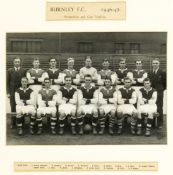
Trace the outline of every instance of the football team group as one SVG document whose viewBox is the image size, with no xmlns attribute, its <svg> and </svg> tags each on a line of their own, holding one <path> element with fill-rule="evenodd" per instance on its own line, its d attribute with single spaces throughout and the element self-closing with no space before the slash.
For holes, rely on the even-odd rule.
<svg viewBox="0 0 173 175">
<path fill-rule="evenodd" d="M 9 69 L 7 73 L 7 94 L 10 99 L 11 111 L 11 128 L 17 128 L 18 135 L 24 135 L 24 116 L 30 116 L 30 133 L 40 135 L 44 131 L 43 122 L 43 117 L 47 116 L 50 127 L 51 134 L 58 134 L 63 135 L 66 127 L 69 127 L 72 133 L 81 135 L 85 133 L 85 126 L 89 124 L 94 135 L 98 134 L 103 135 L 106 129 L 110 135 L 122 134 L 124 125 L 129 126 L 131 134 L 136 135 L 142 135 L 144 131 L 145 136 L 150 136 L 152 132 L 153 122 L 157 115 L 157 124 L 160 129 L 163 127 L 163 103 L 164 91 L 166 87 L 166 73 L 160 69 L 160 62 L 159 58 L 154 58 L 152 61 L 152 66 L 151 70 L 147 72 L 142 68 L 143 64 L 142 60 L 138 59 L 134 63 L 136 68 L 133 70 L 129 70 L 124 57 L 119 60 L 119 68 L 114 72 L 109 69 L 110 65 L 109 59 L 104 59 L 102 63 L 102 70 L 98 71 L 92 65 L 92 59 L 90 56 L 86 56 L 85 61 L 85 66 L 81 68 L 78 73 L 74 68 L 75 58 L 67 58 L 67 69 L 60 71 L 57 67 L 57 60 L 52 57 L 49 60 L 49 68 L 46 70 L 41 69 L 39 58 L 34 58 L 32 63 L 33 65 L 32 69 L 27 70 L 21 67 L 21 58 L 16 56 L 13 60 L 14 67 Z M 144 116 L 146 120 L 142 120 Z"/>
</svg>

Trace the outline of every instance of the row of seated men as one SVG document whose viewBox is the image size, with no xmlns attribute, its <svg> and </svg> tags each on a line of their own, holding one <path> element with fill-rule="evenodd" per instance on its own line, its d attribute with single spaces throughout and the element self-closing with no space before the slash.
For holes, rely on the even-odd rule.
<svg viewBox="0 0 173 175">
<path fill-rule="evenodd" d="M 133 81 L 128 77 L 124 77 L 124 85 L 118 89 L 116 86 L 112 86 L 111 78 L 105 78 L 104 86 L 97 88 L 92 85 L 92 76 L 88 74 L 84 76 L 84 84 L 80 88 L 72 87 L 72 79 L 69 75 L 64 77 L 64 83 L 66 84 L 57 91 L 52 87 L 50 78 L 44 78 L 44 86 L 39 90 L 37 95 L 35 89 L 28 88 L 28 79 L 24 76 L 21 81 L 22 86 L 15 92 L 18 134 L 23 135 L 23 125 L 22 118 L 24 114 L 30 115 L 30 133 L 35 134 L 35 125 L 37 125 L 37 129 L 36 134 L 41 135 L 43 128 L 42 120 L 44 115 L 50 115 L 51 134 L 56 134 L 58 124 L 58 132 L 61 136 L 64 132 L 65 121 L 69 115 L 72 134 L 83 134 L 84 123 L 85 117 L 89 115 L 92 127 L 93 134 L 104 134 L 105 128 L 106 117 L 108 117 L 108 130 L 109 134 L 114 134 L 115 130 L 114 129 L 115 123 L 117 123 L 117 134 L 121 134 L 123 130 L 123 125 L 125 117 L 129 116 L 131 134 L 142 135 L 142 113 L 147 114 L 147 122 L 145 128 L 145 135 L 150 137 L 153 119 L 154 115 L 157 111 L 156 101 L 157 99 L 157 93 L 151 86 L 150 79 L 146 78 L 144 80 L 144 87 L 140 88 L 138 91 L 131 87 Z"/>
<path fill-rule="evenodd" d="M 104 68 L 100 71 L 97 71 L 92 65 L 92 61 L 91 57 L 87 56 L 85 60 L 85 66 L 80 69 L 79 73 L 73 68 L 75 63 L 73 58 L 68 58 L 67 63 L 68 68 L 61 72 L 56 66 L 57 62 L 55 58 L 50 58 L 49 61 L 50 68 L 46 71 L 39 68 L 40 62 L 38 58 L 33 59 L 33 67 L 27 71 L 21 67 L 21 57 L 15 57 L 13 61 L 14 67 L 9 69 L 7 73 L 7 92 L 9 99 L 10 97 L 11 112 L 14 113 L 16 112 L 16 106 L 15 93 L 17 89 L 21 86 L 21 77 L 27 77 L 29 87 L 33 90 L 36 95 L 42 87 L 42 84 L 45 78 L 49 78 L 51 82 L 51 86 L 54 90 L 58 91 L 59 87 L 64 85 L 65 81 L 65 76 L 70 76 L 72 79 L 72 84 L 80 87 L 80 86 L 84 84 L 84 79 L 85 75 L 90 75 L 92 78 L 92 86 L 103 86 L 106 78 L 110 78 L 112 85 L 124 85 L 124 77 L 128 77 L 132 80 L 131 84 L 137 86 L 143 86 L 143 80 L 147 77 L 149 77 L 152 84 L 152 87 L 156 89 L 158 93 L 157 94 L 157 109 L 159 113 L 160 121 L 160 126 L 164 125 L 163 124 L 163 91 L 164 89 L 162 84 L 164 84 L 162 81 L 166 79 L 159 67 L 160 66 L 160 62 L 157 58 L 152 61 L 152 65 L 153 69 L 152 71 L 148 73 L 142 69 L 142 60 L 136 60 L 136 69 L 130 72 L 126 67 L 126 59 L 121 58 L 119 62 L 119 68 L 115 73 L 109 69 L 110 64 L 108 59 L 104 59 L 102 64 Z M 12 117 L 12 129 L 14 125 L 15 127 L 16 119 L 15 115 L 11 115 Z"/>
</svg>

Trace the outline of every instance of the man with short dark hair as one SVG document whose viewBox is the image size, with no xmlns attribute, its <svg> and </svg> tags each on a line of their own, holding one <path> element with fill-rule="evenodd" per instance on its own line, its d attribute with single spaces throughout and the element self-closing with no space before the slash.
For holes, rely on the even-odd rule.
<svg viewBox="0 0 173 175">
<path fill-rule="evenodd" d="M 163 126 L 163 101 L 164 91 L 166 88 L 166 72 L 162 71 L 160 68 L 160 62 L 159 58 L 154 58 L 152 62 L 152 64 L 153 70 L 148 73 L 148 77 L 151 81 L 151 85 L 157 92 L 157 103 L 156 101 L 157 107 L 157 112 L 159 113 L 158 122 L 158 127 L 161 129 Z"/>
<path fill-rule="evenodd" d="M 15 91 L 19 88 L 21 87 L 21 78 L 26 76 L 26 70 L 21 67 L 21 58 L 17 56 L 13 59 L 13 63 L 14 67 L 9 69 L 8 68 L 7 75 L 7 95 L 9 99 L 10 97 L 10 100 L 11 112 L 14 113 L 16 112 L 15 93 Z M 16 117 L 13 113 L 11 116 L 11 128 L 14 128 L 16 123 Z"/>
<path fill-rule="evenodd" d="M 114 134 L 113 128 L 115 123 L 115 117 L 117 106 L 117 93 L 115 87 L 112 86 L 111 79 L 109 78 L 105 78 L 105 83 L 104 81 L 105 86 L 101 88 L 99 93 L 98 104 L 100 105 L 99 110 L 100 115 L 99 118 L 100 129 L 99 134 L 103 134 L 105 129 L 105 125 L 106 117 L 110 118 L 109 119 L 108 124 L 109 122 L 109 134 Z"/>
<path fill-rule="evenodd" d="M 126 115 L 128 115 L 130 118 L 131 134 L 135 135 L 135 129 L 137 117 L 137 110 L 134 105 L 136 104 L 137 100 L 137 95 L 134 89 L 131 87 L 132 81 L 129 77 L 125 77 L 124 80 L 124 87 L 120 88 L 118 91 L 118 106 L 117 110 L 118 124 L 118 132 L 116 133 L 120 134 L 122 133 L 123 123 Z"/>
<path fill-rule="evenodd" d="M 149 78 L 145 78 L 147 79 L 144 79 L 144 87 L 139 90 L 138 97 L 138 117 L 137 126 L 138 130 L 137 131 L 137 135 L 141 135 L 142 133 L 142 114 L 147 114 L 147 119 L 145 135 L 148 136 L 150 136 L 150 132 L 152 125 L 154 113 L 158 112 L 157 111 L 156 101 L 157 99 L 157 94 L 156 90 L 151 87 L 151 83 Z"/>
<path fill-rule="evenodd" d="M 22 135 L 23 133 L 23 125 L 22 118 L 25 114 L 30 116 L 30 133 L 33 134 L 34 134 L 35 117 L 36 111 L 34 101 L 34 94 L 32 89 L 28 88 L 28 79 L 26 77 L 22 77 L 21 82 L 22 86 L 15 92 L 16 110 L 17 116 L 16 116 L 18 131 L 18 135 Z"/>
<path fill-rule="evenodd" d="M 84 79 L 85 75 L 91 75 L 92 79 L 92 80 L 95 84 L 98 80 L 98 76 L 96 68 L 92 67 L 92 58 L 90 56 L 86 56 L 85 61 L 85 66 L 80 69 L 80 74 L 79 72 L 81 82 L 82 82 L 86 81 Z"/>
<path fill-rule="evenodd" d="M 112 83 L 115 84 L 117 79 L 117 77 L 116 73 L 115 73 L 109 69 L 110 63 L 108 59 L 104 59 L 102 65 L 103 69 L 98 72 L 98 85 L 104 85 L 105 80 L 106 78 L 110 78 Z"/>
<path fill-rule="evenodd" d="M 91 118 L 89 118 L 93 121 L 91 121 L 93 129 L 93 134 L 97 134 L 97 130 L 96 128 L 98 121 L 98 109 L 97 105 L 98 101 L 98 93 L 95 87 L 91 85 L 92 79 L 91 75 L 88 75 L 88 74 L 84 76 L 84 80 L 85 82 L 84 86 L 81 87 L 78 94 L 79 104 L 78 111 L 77 109 L 77 114 L 79 129 L 79 134 L 83 134 L 83 128 L 84 120 L 86 116 L 87 115 L 91 115 Z"/>
<path fill-rule="evenodd" d="M 116 80 L 117 84 L 119 84 L 123 85 L 124 83 L 124 78 L 128 76 L 127 75 L 129 71 L 126 66 L 126 59 L 125 58 L 121 58 L 119 61 L 119 68 L 116 72 L 117 76 L 117 82 Z"/>
<path fill-rule="evenodd" d="M 76 114 L 77 96 L 77 89 L 73 87 L 72 86 L 72 78 L 69 76 L 65 76 L 64 78 L 65 82 L 65 86 L 62 86 L 58 92 L 58 98 L 57 102 L 59 106 L 59 124 L 60 128 L 59 133 L 61 136 L 64 132 L 65 120 L 67 117 L 68 116 L 70 116 L 71 122 L 71 128 L 72 134 L 76 135 Z"/>
<path fill-rule="evenodd" d="M 132 75 L 131 79 L 132 77 L 132 84 L 136 86 L 143 86 L 143 81 L 146 77 L 147 79 L 147 72 L 142 68 L 143 64 L 142 65 L 142 60 L 139 59 L 135 61 L 136 67 L 137 68 L 133 70 L 131 74 Z"/>
<path fill-rule="evenodd" d="M 37 120 L 38 129 L 37 133 L 39 136 L 42 132 L 42 125 L 43 127 L 42 121 L 42 117 L 46 115 L 46 114 L 50 115 L 51 123 L 51 132 L 54 136 L 56 133 L 56 126 L 57 118 L 56 113 L 57 109 L 56 108 L 57 94 L 55 90 L 51 88 L 51 82 L 49 78 L 45 78 L 44 81 L 44 87 L 39 91 L 38 96 L 37 102 L 38 102 L 37 116 L 36 120 Z"/>
<path fill-rule="evenodd" d="M 35 103 L 37 98 L 37 97 L 39 90 L 43 89 L 42 88 L 43 83 L 45 78 L 49 78 L 48 77 L 47 71 L 46 73 L 43 69 L 40 69 L 40 62 L 39 58 L 35 57 L 33 60 L 32 65 L 33 63 L 33 68 L 29 69 L 26 74 L 26 76 L 27 76 L 30 87 L 34 92 L 35 98 Z"/>
<path fill-rule="evenodd" d="M 62 82 L 62 79 L 60 77 L 60 70 L 56 67 L 57 63 L 57 62 L 56 58 L 52 57 L 49 59 L 49 66 L 50 66 L 48 70 L 47 71 L 48 76 L 51 81 L 51 86 L 54 90 L 58 91 L 59 87 L 59 86 Z"/>
</svg>

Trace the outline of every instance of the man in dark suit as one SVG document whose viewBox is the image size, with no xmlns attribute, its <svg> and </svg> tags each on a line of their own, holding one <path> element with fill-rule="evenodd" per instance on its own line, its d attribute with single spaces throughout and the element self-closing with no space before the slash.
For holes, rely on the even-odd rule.
<svg viewBox="0 0 173 175">
<path fill-rule="evenodd" d="M 157 107 L 157 111 L 159 114 L 158 123 L 158 127 L 161 129 L 163 126 L 163 101 L 164 91 L 166 88 L 166 72 L 162 71 L 160 68 L 160 62 L 159 58 L 154 58 L 152 62 L 152 64 L 153 70 L 149 72 L 148 77 L 151 80 L 152 86 L 155 90 L 156 88 L 157 94 L 157 103 L 156 101 Z"/>
<path fill-rule="evenodd" d="M 10 101 L 11 111 L 12 113 L 16 112 L 15 94 L 15 92 L 21 85 L 21 79 L 22 77 L 26 77 L 26 70 L 20 67 L 21 62 L 21 58 L 20 57 L 16 57 L 13 59 L 13 63 L 14 67 L 9 69 L 8 68 L 7 75 L 7 95 L 9 99 L 10 97 Z M 13 113 L 11 116 L 11 128 L 14 128 L 16 123 L 16 117 Z"/>
</svg>

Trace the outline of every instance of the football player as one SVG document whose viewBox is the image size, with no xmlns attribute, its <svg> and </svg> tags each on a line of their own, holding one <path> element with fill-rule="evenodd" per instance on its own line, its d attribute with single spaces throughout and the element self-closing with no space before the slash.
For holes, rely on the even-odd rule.
<svg viewBox="0 0 173 175">
<path fill-rule="evenodd" d="M 57 91 L 58 91 L 59 87 L 59 86 L 62 82 L 62 78 L 61 80 L 59 75 L 60 73 L 60 72 L 58 68 L 56 67 L 57 63 L 57 60 L 55 58 L 51 57 L 49 60 L 49 65 L 50 67 L 47 71 L 48 76 L 51 81 L 51 85 L 52 83 L 51 88 L 52 88 Z"/>
<path fill-rule="evenodd" d="M 48 76 L 47 72 L 46 72 L 42 69 L 39 68 L 40 64 L 39 58 L 35 57 L 37 58 L 34 58 L 32 64 L 33 62 L 33 68 L 29 69 L 26 74 L 26 76 L 27 76 L 30 87 L 34 92 L 35 96 L 35 100 L 36 100 L 39 90 L 43 89 L 42 88 L 42 83 L 43 83 L 45 78 L 48 78 Z"/>
<path fill-rule="evenodd" d="M 110 134 L 114 134 L 113 128 L 114 126 L 115 121 L 115 117 L 117 105 L 117 93 L 115 87 L 114 88 L 111 84 L 111 79 L 109 78 L 105 78 L 105 83 L 104 81 L 105 86 L 100 89 L 98 103 L 100 105 L 99 110 L 100 115 L 99 117 L 100 129 L 99 134 L 103 134 L 105 129 L 105 124 L 106 116 L 110 117 L 109 118 L 109 132 Z"/>
<path fill-rule="evenodd" d="M 38 94 L 38 98 L 37 102 L 38 102 L 37 116 L 36 120 L 37 120 L 38 129 L 37 133 L 39 136 L 42 132 L 42 117 L 46 115 L 50 115 L 51 123 L 51 132 L 53 135 L 56 134 L 56 124 L 57 120 L 56 111 L 57 111 L 56 106 L 57 94 L 55 90 L 53 89 L 51 89 L 51 82 L 49 78 L 45 78 L 44 81 L 44 87 L 40 90 Z"/>
<path fill-rule="evenodd" d="M 59 133 L 61 136 L 64 132 L 65 118 L 66 120 L 67 116 L 70 116 L 71 120 L 71 128 L 72 134 L 76 135 L 76 114 L 77 96 L 77 89 L 73 87 L 72 86 L 72 78 L 69 76 L 65 76 L 64 78 L 65 82 L 65 86 L 62 86 L 60 89 L 58 93 L 58 100 L 57 100 L 59 107 L 59 124 L 60 128 Z"/>
<path fill-rule="evenodd" d="M 61 74 L 61 77 L 63 81 L 64 84 L 65 82 L 64 76 L 65 77 L 66 76 L 70 76 L 72 79 L 72 84 L 74 85 L 78 85 L 80 82 L 80 77 L 78 73 L 74 68 L 74 62 L 75 62 L 74 58 L 68 58 L 67 60 L 67 64 L 68 68 L 64 70 Z"/>
<path fill-rule="evenodd" d="M 157 94 L 156 90 L 151 87 L 151 84 L 150 79 L 146 78 L 145 80 L 144 78 L 144 87 L 140 89 L 138 93 L 138 117 L 137 126 L 138 130 L 137 131 L 137 135 L 141 135 L 142 133 L 142 119 L 141 114 L 147 114 L 147 121 L 145 134 L 146 136 L 150 136 L 151 132 L 150 132 L 152 125 L 154 112 L 155 114 L 157 111 L 157 107 L 156 102 L 157 98 Z"/>
<path fill-rule="evenodd" d="M 135 134 L 135 129 L 137 117 L 137 110 L 134 105 L 136 104 L 137 100 L 137 95 L 135 90 L 131 87 L 132 81 L 129 77 L 125 77 L 124 80 L 124 87 L 120 88 L 118 91 L 118 106 L 117 110 L 118 124 L 118 129 L 117 134 L 121 134 L 122 133 L 123 123 L 124 120 L 127 115 L 130 117 L 131 133 L 134 134 Z"/>
<path fill-rule="evenodd" d="M 104 59 L 102 64 L 103 68 L 102 70 L 98 72 L 98 85 L 104 85 L 104 82 L 106 78 L 110 78 L 112 83 L 115 84 L 117 79 L 117 77 L 116 73 L 115 73 L 109 69 L 110 64 L 108 59 Z"/>
<path fill-rule="evenodd" d="M 92 60 L 90 56 L 87 56 L 85 59 L 85 66 L 80 69 L 80 74 L 79 72 L 80 76 L 80 80 L 81 82 L 85 82 L 84 78 L 85 80 L 85 75 L 91 75 L 92 79 L 92 82 L 97 83 L 98 79 L 98 77 L 97 70 L 93 67 L 92 66 Z"/>
<path fill-rule="evenodd" d="M 78 93 L 79 105 L 77 113 L 77 116 L 79 128 L 79 134 L 83 134 L 83 131 L 84 117 L 88 115 L 88 114 L 91 115 L 92 124 L 93 130 L 93 134 L 97 134 L 97 130 L 96 128 L 98 121 L 98 110 L 97 106 L 98 100 L 98 92 L 95 87 L 94 87 L 91 85 L 92 79 L 91 75 L 85 75 L 84 78 L 85 83 L 84 86 L 81 87 Z"/>
<path fill-rule="evenodd" d="M 30 117 L 30 133 L 33 134 L 34 134 L 35 117 L 36 111 L 34 101 L 34 94 L 32 89 L 28 88 L 28 79 L 26 77 L 22 77 L 21 82 L 22 86 L 15 92 L 16 110 L 17 115 L 16 115 L 18 131 L 18 135 L 22 135 L 23 134 L 23 130 L 22 125 L 23 127 L 22 117 L 25 115 L 29 115 Z"/>
<path fill-rule="evenodd" d="M 133 85 L 138 86 L 143 86 L 143 81 L 146 77 L 147 79 L 147 73 L 144 69 L 143 71 L 142 64 L 142 60 L 138 59 L 135 63 L 136 63 L 136 69 L 132 71 L 131 76 L 132 81 L 133 79 L 132 83 Z"/>
<path fill-rule="evenodd" d="M 124 78 L 128 76 L 126 75 L 130 72 L 129 71 L 126 66 L 126 59 L 125 58 L 121 58 L 119 62 L 119 68 L 116 72 L 117 76 L 117 82 L 115 83 L 122 85 L 124 84 Z"/>
</svg>

